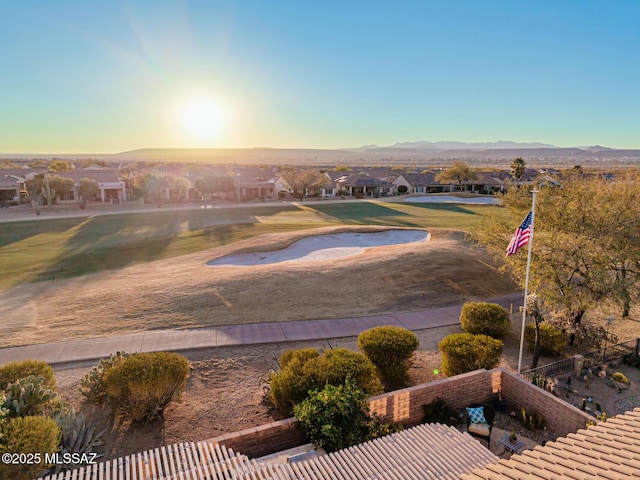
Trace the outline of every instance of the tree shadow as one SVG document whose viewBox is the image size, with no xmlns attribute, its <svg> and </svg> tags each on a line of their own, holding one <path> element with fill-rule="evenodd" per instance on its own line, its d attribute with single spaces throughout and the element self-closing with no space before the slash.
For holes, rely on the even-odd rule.
<svg viewBox="0 0 640 480">
<path fill-rule="evenodd" d="M 420 223 L 416 222 L 411 214 L 392 208 L 380 203 L 366 202 L 358 203 L 336 204 L 311 206 L 307 205 L 307 207 L 312 209 L 327 217 L 334 219 L 339 222 L 353 224 L 380 225 L 392 225 L 412 227 L 421 227 Z"/>
</svg>

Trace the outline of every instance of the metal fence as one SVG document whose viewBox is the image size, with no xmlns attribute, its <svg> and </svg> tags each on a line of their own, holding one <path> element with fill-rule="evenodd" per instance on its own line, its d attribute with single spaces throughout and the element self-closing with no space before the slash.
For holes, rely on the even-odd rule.
<svg viewBox="0 0 640 480">
<path fill-rule="evenodd" d="M 640 354 L 640 337 L 636 339 L 607 346 L 603 348 L 584 354 L 584 368 L 589 368 L 606 363 L 612 360 L 621 358 L 625 355 L 630 354 Z M 521 377 L 531 382 L 542 385 L 544 379 L 554 377 L 574 370 L 575 366 L 575 357 L 567 359 L 541 366 L 521 373 Z"/>
<path fill-rule="evenodd" d="M 639 353 L 640 347 L 640 338 L 612 345 L 584 354 L 585 362 L 583 367 L 588 368 L 606 363 L 612 360 L 622 358 L 623 356 L 628 354 Z"/>
<path fill-rule="evenodd" d="M 521 377 L 531 382 L 535 379 L 553 377 L 571 371 L 575 368 L 575 357 L 571 357 L 563 360 L 538 367 L 534 369 L 528 370 L 521 373 Z"/>
</svg>

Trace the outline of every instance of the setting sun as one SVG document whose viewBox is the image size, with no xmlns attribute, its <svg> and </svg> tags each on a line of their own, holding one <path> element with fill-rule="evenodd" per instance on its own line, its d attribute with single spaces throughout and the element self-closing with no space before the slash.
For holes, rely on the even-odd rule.
<svg viewBox="0 0 640 480">
<path fill-rule="evenodd" d="M 182 108 L 182 124 L 188 134 L 195 139 L 200 140 L 210 140 L 218 136 L 223 130 L 225 126 L 225 117 L 224 112 L 220 106 L 211 100 L 205 99 L 197 99 L 189 102 Z"/>
</svg>

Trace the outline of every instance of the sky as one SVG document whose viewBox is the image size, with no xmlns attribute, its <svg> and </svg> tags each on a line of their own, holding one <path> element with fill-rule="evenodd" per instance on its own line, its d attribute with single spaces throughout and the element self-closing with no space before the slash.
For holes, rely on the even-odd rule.
<svg viewBox="0 0 640 480">
<path fill-rule="evenodd" d="M 560 146 L 602 145 L 617 148 L 640 148 L 640 2 L 635 0 L 373 1 L 229 0 L 0 0 L 0 153 L 114 153 L 141 148 L 338 148 L 423 140 L 544 142 Z"/>
</svg>

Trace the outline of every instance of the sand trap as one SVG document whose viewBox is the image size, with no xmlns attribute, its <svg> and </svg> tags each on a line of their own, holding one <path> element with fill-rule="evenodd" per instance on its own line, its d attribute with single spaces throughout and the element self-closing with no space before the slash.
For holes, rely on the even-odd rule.
<svg viewBox="0 0 640 480">
<path fill-rule="evenodd" d="M 233 266 L 245 266 L 266 265 L 287 262 L 309 262 L 330 260 L 348 257 L 364 253 L 367 248 L 428 241 L 430 237 L 428 232 L 417 230 L 388 230 L 383 232 L 365 233 L 342 233 L 311 236 L 298 241 L 284 249 L 266 252 L 254 252 L 224 256 L 211 261 L 206 264 L 214 267 Z"/>
<path fill-rule="evenodd" d="M 433 196 L 423 196 L 407 198 L 403 201 L 413 203 L 448 203 L 471 204 L 482 204 L 495 205 L 500 204 L 500 199 L 491 197 L 460 197 L 445 195 L 437 195 Z"/>
</svg>

